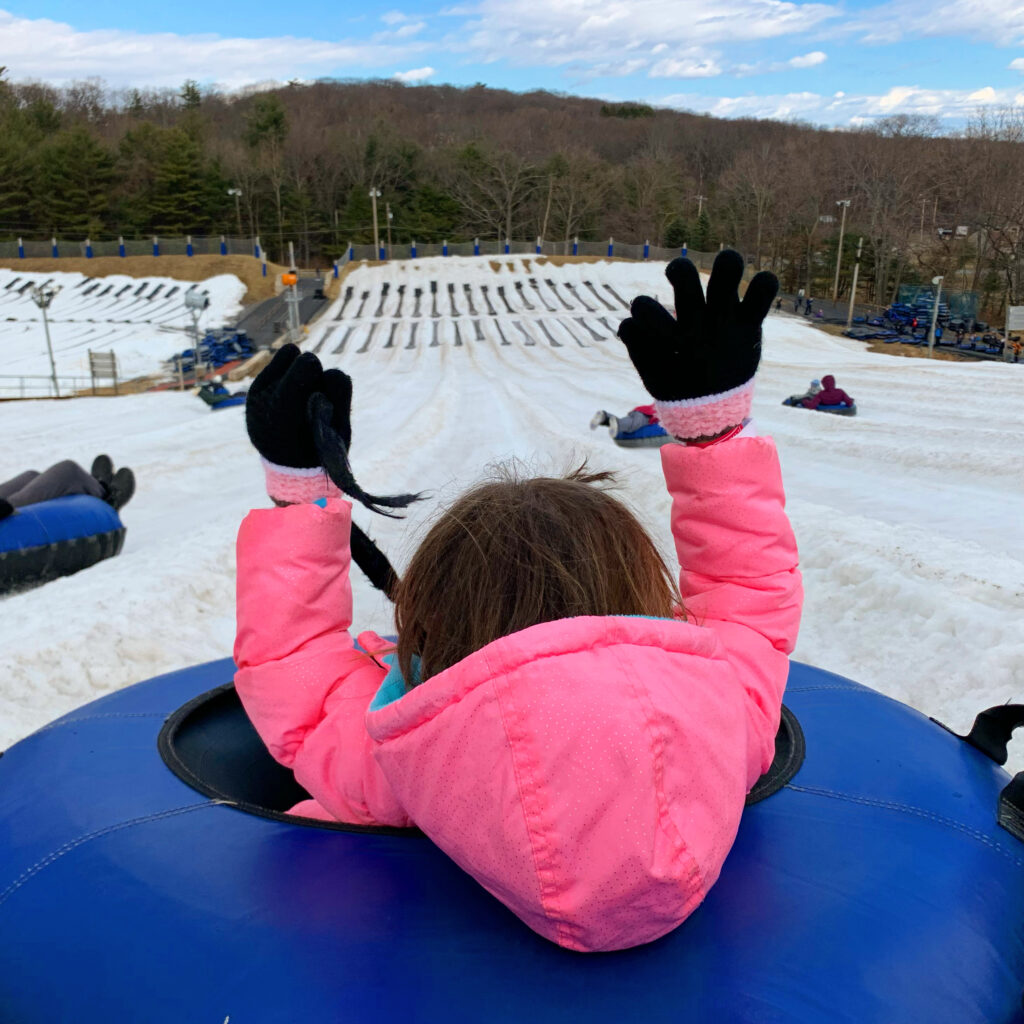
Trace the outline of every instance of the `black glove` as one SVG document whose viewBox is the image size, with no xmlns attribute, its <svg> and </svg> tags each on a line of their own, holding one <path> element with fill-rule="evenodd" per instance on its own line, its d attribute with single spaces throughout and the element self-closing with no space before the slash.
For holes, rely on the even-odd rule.
<svg viewBox="0 0 1024 1024">
<path fill-rule="evenodd" d="M 687 258 L 675 258 L 665 270 L 675 292 L 676 319 L 657 301 L 647 296 L 636 297 L 631 306 L 631 317 L 621 322 L 618 333 L 648 392 L 658 401 L 674 401 L 721 394 L 752 380 L 759 363 L 761 351 L 761 325 L 778 290 L 778 280 L 773 273 L 761 271 L 751 281 L 741 303 L 737 291 L 745 268 L 741 254 L 726 249 L 716 256 L 705 297 L 696 266 Z"/>
<path fill-rule="evenodd" d="M 321 393 L 329 400 L 332 410 L 331 425 L 342 439 L 347 450 L 351 442 L 350 416 L 352 387 L 350 378 L 340 370 L 323 371 L 319 359 L 311 353 L 300 353 L 296 345 L 288 344 L 277 351 L 271 361 L 260 373 L 249 390 L 246 405 L 246 421 L 249 437 L 257 451 L 267 460 L 283 467 L 309 468 L 321 465 L 322 461 L 308 417 L 309 400 L 314 394 Z"/>
</svg>

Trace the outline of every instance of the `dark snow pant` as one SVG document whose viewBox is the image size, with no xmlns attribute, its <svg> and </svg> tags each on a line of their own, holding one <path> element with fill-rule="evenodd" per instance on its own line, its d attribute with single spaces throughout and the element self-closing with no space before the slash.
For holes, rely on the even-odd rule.
<svg viewBox="0 0 1024 1024">
<path fill-rule="evenodd" d="M 649 417 L 641 412 L 634 410 L 623 416 L 617 418 L 618 426 L 618 435 L 626 434 L 640 429 L 648 425 L 651 421 Z"/>
<path fill-rule="evenodd" d="M 0 496 L 16 508 L 68 495 L 85 494 L 103 499 L 106 495 L 103 486 L 79 465 L 71 460 L 63 460 L 41 473 L 31 470 L 25 471 L 12 479 L 0 484 Z"/>
</svg>

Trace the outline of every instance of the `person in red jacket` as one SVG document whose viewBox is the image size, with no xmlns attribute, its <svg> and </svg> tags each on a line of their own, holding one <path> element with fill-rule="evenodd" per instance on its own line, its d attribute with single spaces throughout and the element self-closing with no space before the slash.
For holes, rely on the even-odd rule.
<svg viewBox="0 0 1024 1024">
<path fill-rule="evenodd" d="M 805 398 L 802 403 L 805 408 L 816 409 L 820 406 L 844 405 L 851 408 L 854 404 L 854 400 L 843 390 L 835 386 L 835 378 L 831 375 L 827 375 L 822 378 L 822 390 L 815 395 Z"/>
</svg>

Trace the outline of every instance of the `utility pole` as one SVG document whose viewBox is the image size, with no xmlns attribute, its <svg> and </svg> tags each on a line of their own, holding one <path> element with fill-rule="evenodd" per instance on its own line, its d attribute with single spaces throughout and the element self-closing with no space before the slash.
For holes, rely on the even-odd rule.
<svg viewBox="0 0 1024 1024">
<path fill-rule="evenodd" d="M 390 204 L 386 203 L 387 251 L 388 260 L 390 260 L 392 256 L 392 248 L 391 225 L 393 217 L 393 212 L 391 211 Z"/>
<path fill-rule="evenodd" d="M 543 240 L 546 236 L 549 217 L 552 203 L 554 176 L 553 174 L 549 176 L 549 187 L 544 215 L 540 235 Z"/>
<path fill-rule="evenodd" d="M 243 234 L 242 221 L 240 209 L 240 198 L 243 194 L 242 190 L 238 188 L 228 188 L 227 194 L 234 197 L 235 201 L 238 230 L 240 238 Z"/>
<path fill-rule="evenodd" d="M 54 357 L 48 323 L 47 310 L 59 291 L 60 287 L 47 284 L 42 284 L 32 288 L 32 299 L 41 311 L 44 330 L 48 351 L 55 397 L 60 397 Z"/>
<path fill-rule="evenodd" d="M 861 257 L 863 237 L 859 237 L 858 241 L 855 264 L 846 324 L 847 329 L 851 329 L 852 323 L 857 286 L 859 271 L 859 265 Z"/>
<path fill-rule="evenodd" d="M 842 214 L 838 248 L 833 292 L 832 297 L 833 302 L 837 301 L 842 254 L 842 246 L 845 228 L 845 222 L 846 214 L 851 202 L 850 198 L 836 201 L 836 205 L 842 207 Z"/>
<path fill-rule="evenodd" d="M 281 281 L 285 292 L 284 296 L 288 317 L 288 341 L 297 344 L 301 338 L 301 319 L 299 313 L 300 297 L 297 286 L 298 280 L 297 273 L 293 270 L 281 275 Z"/>
<path fill-rule="evenodd" d="M 374 250 L 373 259 L 379 259 L 379 238 L 377 208 L 377 200 L 382 194 L 379 189 L 374 188 L 369 189 L 369 196 L 372 202 L 373 231 L 374 237 Z"/>
<path fill-rule="evenodd" d="M 940 275 L 932 278 L 932 282 L 936 287 L 933 299 L 933 309 L 928 337 L 929 353 L 929 358 L 933 357 L 935 338 L 935 333 L 941 289 L 944 278 Z"/>
</svg>

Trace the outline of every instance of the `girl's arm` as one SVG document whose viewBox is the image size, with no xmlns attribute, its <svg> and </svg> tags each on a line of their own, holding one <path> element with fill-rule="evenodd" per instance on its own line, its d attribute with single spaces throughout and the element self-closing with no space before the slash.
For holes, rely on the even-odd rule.
<svg viewBox="0 0 1024 1024">
<path fill-rule="evenodd" d="M 684 443 L 661 448 L 666 480 L 673 499 L 672 527 L 681 568 L 680 589 L 688 618 L 715 631 L 726 661 L 748 698 L 748 786 L 771 764 L 788 666 L 787 656 L 795 643 L 802 597 L 795 542 L 784 509 L 784 497 L 776 452 L 771 440 L 745 436 L 762 342 L 761 326 L 779 287 L 774 275 L 761 271 L 751 279 L 742 302 L 737 292 L 746 268 L 741 254 L 726 249 L 716 257 L 705 295 L 697 268 L 688 259 L 674 259 L 665 272 L 674 289 L 676 319 L 655 300 L 642 296 L 635 299 L 618 333 L 651 396 L 664 429 Z"/>
<path fill-rule="evenodd" d="M 364 724 L 365 712 L 387 670 L 371 654 L 357 650 L 349 631 L 352 620 L 349 537 L 352 506 L 345 500 L 331 500 L 325 508 L 307 504 L 249 512 L 240 529 L 237 544 L 237 581 L 236 688 L 249 717 L 274 758 L 294 771 L 297 780 L 335 819 L 362 824 L 410 824 L 371 756 L 371 745 Z"/>
<path fill-rule="evenodd" d="M 409 824 L 371 755 L 363 717 L 386 670 L 371 654 L 357 650 L 349 632 L 352 621 L 350 570 L 351 507 L 325 473 L 309 421 L 312 395 L 328 400 L 347 448 L 351 381 L 337 370 L 324 373 L 316 357 L 285 345 L 262 372 L 249 392 L 246 414 L 249 437 L 263 458 L 269 496 L 284 507 L 251 512 L 240 528 L 237 547 L 237 584 L 236 687 L 250 718 L 275 759 L 294 770 L 296 778 L 326 810 L 340 820 L 360 823 Z"/>
<path fill-rule="evenodd" d="M 680 567 L 680 590 L 688 620 L 714 631 L 748 698 L 748 784 L 752 785 L 771 763 L 788 669 L 788 656 L 795 645 L 802 606 L 802 586 L 795 539 L 784 506 L 785 501 L 777 453 L 771 439 L 739 436 L 703 448 L 669 444 L 661 449 L 664 473 L 672 501 L 671 525 Z"/>
</svg>

